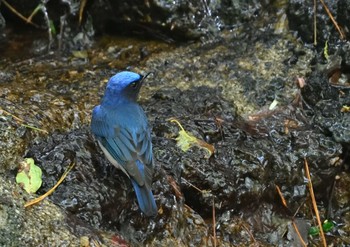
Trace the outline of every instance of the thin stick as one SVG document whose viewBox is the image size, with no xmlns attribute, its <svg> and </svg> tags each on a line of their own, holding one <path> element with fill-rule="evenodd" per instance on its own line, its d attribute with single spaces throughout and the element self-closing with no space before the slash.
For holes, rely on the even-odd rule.
<svg viewBox="0 0 350 247">
<path fill-rule="evenodd" d="M 80 1 L 79 14 L 79 24 L 80 26 L 82 22 L 83 14 L 87 1 L 88 0 L 82 0 Z"/>
<path fill-rule="evenodd" d="M 296 223 L 295 225 L 294 216 L 296 215 L 294 215 L 291 221 L 296 233 L 297 233 L 299 239 L 301 243 L 304 247 L 307 247 L 307 245 L 301 235 L 299 229 L 298 230 Z M 277 191 L 281 199 L 283 205 L 289 210 L 287 203 L 278 185 L 275 185 Z M 300 207 L 300 205 L 296 213 L 295 214 L 299 211 Z"/>
<path fill-rule="evenodd" d="M 293 224 L 294 229 L 296 232 L 298 236 L 300 241 L 301 241 L 301 244 L 305 247 L 307 247 L 307 245 L 303 239 L 295 222 L 293 218 L 292 222 L 292 226 Z"/>
<path fill-rule="evenodd" d="M 313 11 L 314 9 L 313 13 L 314 11 L 314 44 L 316 47 L 317 43 L 317 21 L 316 16 L 317 18 L 316 13 L 316 9 L 317 11 L 316 4 L 316 0 L 314 0 L 314 6 Z"/>
<path fill-rule="evenodd" d="M 216 229 L 216 223 L 215 214 L 216 216 L 215 209 L 215 204 L 214 199 L 213 197 L 212 206 L 212 213 L 213 229 L 213 237 L 214 247 L 218 246 L 217 245 Z"/>
<path fill-rule="evenodd" d="M 27 23 L 33 22 L 32 21 L 33 17 L 36 15 L 39 10 L 41 10 L 42 6 L 40 3 L 33 11 L 31 14 L 27 19 Z"/>
<path fill-rule="evenodd" d="M 331 211 L 332 213 L 332 201 L 334 196 L 336 192 L 335 191 L 336 187 L 337 179 L 339 179 L 338 175 L 336 175 L 332 184 L 331 190 L 329 194 L 329 198 L 328 200 L 329 202 L 327 208 L 327 214 L 326 218 L 329 219 L 329 218 L 333 218 Z"/>
<path fill-rule="evenodd" d="M 328 15 L 332 21 L 339 33 L 341 37 L 341 39 L 344 39 L 345 37 L 344 33 L 342 31 L 336 21 L 326 5 L 323 0 L 320 0 L 320 1 L 325 9 Z"/>
<path fill-rule="evenodd" d="M 169 184 L 170 184 L 173 189 L 175 193 L 176 197 L 181 198 L 183 197 L 181 190 L 173 177 L 169 175 L 167 175 L 167 179 Z"/>
<path fill-rule="evenodd" d="M 16 120 L 16 121 L 21 122 L 20 125 L 25 127 L 28 128 L 39 131 L 43 132 L 47 134 L 48 134 L 48 131 L 47 131 L 43 129 L 38 128 L 34 126 L 27 124 L 23 123 L 26 122 L 22 119 L 5 110 L 0 107 L 0 115 L 2 111 L 4 114 L 5 112 L 5 114 L 10 116 Z"/>
<path fill-rule="evenodd" d="M 5 110 L 0 107 L 0 113 L 1 111 L 10 116 L 16 120 L 20 122 L 26 122 L 24 120 L 20 118 Z"/>
<path fill-rule="evenodd" d="M 277 191 L 281 199 L 282 203 L 284 207 L 288 208 L 287 203 L 278 185 L 275 185 Z"/>
<path fill-rule="evenodd" d="M 200 189 L 188 181 L 184 178 L 180 178 L 183 179 L 181 180 L 185 182 L 192 187 L 201 193 L 203 193 L 203 190 Z"/>
<path fill-rule="evenodd" d="M 317 221 L 319 226 L 320 232 L 321 237 L 323 244 L 324 247 L 327 247 L 327 244 L 323 230 L 322 225 L 320 218 L 319 213 L 317 206 L 313 189 L 311 178 L 307 161 L 305 157 L 304 161 L 305 167 L 305 172 L 308 179 L 308 183 L 310 194 L 312 201 L 313 206 Z"/>
<path fill-rule="evenodd" d="M 243 223 L 240 225 L 245 229 L 249 236 L 250 236 L 252 242 L 253 240 L 254 244 L 256 241 L 253 235 L 247 226 Z"/>
<path fill-rule="evenodd" d="M 30 24 L 36 27 L 37 28 L 38 28 L 40 27 L 36 24 L 32 22 L 31 21 L 21 14 L 6 1 L 7 0 L 2 0 L 2 3 L 11 11 L 21 19 L 25 21 L 25 22 Z"/>
<path fill-rule="evenodd" d="M 41 201 L 54 192 L 54 191 L 62 182 L 71 170 L 74 167 L 75 163 L 72 163 L 64 173 L 62 176 L 54 186 L 48 191 L 44 194 L 39 197 L 32 200 L 28 202 L 24 205 L 24 207 L 28 207 L 37 203 Z"/>
<path fill-rule="evenodd" d="M 46 134 L 48 134 L 48 131 L 41 129 L 30 125 L 24 124 L 20 124 L 23 126 L 27 128 L 29 128 L 35 130 L 40 131 Z"/>
</svg>

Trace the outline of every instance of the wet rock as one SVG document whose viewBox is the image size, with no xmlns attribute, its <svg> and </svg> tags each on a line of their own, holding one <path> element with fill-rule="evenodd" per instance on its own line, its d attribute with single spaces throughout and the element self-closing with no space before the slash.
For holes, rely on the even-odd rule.
<svg viewBox="0 0 350 247">
<path fill-rule="evenodd" d="M 73 1 L 50 1 L 43 3 L 40 1 L 33 1 L 29 2 L 18 0 L 11 2 L 11 7 L 25 18 L 31 16 L 31 23 L 29 24 L 24 21 L 7 8 L 2 8 L 4 18 L 12 25 L 8 25 L 10 31 L 13 27 L 17 32 L 33 36 L 33 31 L 29 33 L 28 30 L 28 25 L 32 28 L 36 29 L 34 36 L 39 39 L 32 45 L 31 53 L 37 55 L 47 54 L 49 51 L 54 50 L 67 51 L 79 49 L 79 50 L 89 48 L 92 44 L 92 38 L 94 34 L 94 27 L 92 26 L 90 16 L 86 16 L 83 22 L 79 23 L 78 19 L 79 13 L 79 4 Z M 25 25 L 23 29 L 21 28 Z"/>
<path fill-rule="evenodd" d="M 6 26 L 6 22 L 2 14 L 0 12 L 0 31 L 2 31 L 2 29 Z"/>
<path fill-rule="evenodd" d="M 38 193 L 46 191 L 55 184 L 68 165 L 74 162 L 76 166 L 70 173 L 63 184 L 58 187 L 54 194 L 49 199 L 63 208 L 69 213 L 76 216 L 82 221 L 95 228 L 112 229 L 133 245 L 143 245 L 147 243 L 157 246 L 161 246 L 165 243 L 177 243 L 177 236 L 192 236 L 186 239 L 185 243 L 202 244 L 206 235 L 207 227 L 201 218 L 192 211 L 184 207 L 183 200 L 175 195 L 173 189 L 169 184 L 169 177 L 158 163 L 153 188 L 159 210 L 158 216 L 154 219 L 143 216 L 138 208 L 134 191 L 128 178 L 121 172 L 110 165 L 95 143 L 91 139 L 88 128 L 66 134 L 55 133 L 45 141 L 34 143 L 27 155 L 34 158 L 43 171 L 43 184 Z M 166 233 L 163 229 L 172 229 Z M 163 239 L 165 233 L 167 238 Z"/>
<path fill-rule="evenodd" d="M 208 2 L 198 1 L 179 1 L 175 2 L 163 1 L 148 1 L 144 3 L 140 3 L 136 1 L 124 2 L 103 0 L 105 1 L 95 1 L 87 11 L 93 16 L 94 23 L 98 30 L 108 30 L 118 34 L 133 33 L 137 35 L 143 34 L 151 37 L 168 41 L 179 40 L 197 39 L 203 36 L 217 36 L 219 30 L 241 23 L 252 21 L 265 6 L 271 5 L 270 1 L 263 3 L 254 0 L 248 1 L 240 1 L 228 2 L 212 1 Z"/>
<path fill-rule="evenodd" d="M 332 125 L 329 129 L 332 133 L 335 140 L 340 143 L 345 143 L 349 144 L 350 142 L 350 118 L 348 115 L 344 115 L 346 116 L 342 117 Z"/>
<path fill-rule="evenodd" d="M 25 127 L 21 127 L 16 130 L 16 127 L 10 125 L 12 120 L 11 117 L 0 117 L 0 140 L 1 138 L 0 147 L 0 158 L 1 162 L 0 169 L 0 173 L 4 173 L 9 170 L 13 170 L 17 169 L 19 164 L 22 160 L 22 158 L 25 152 L 26 146 L 26 138 L 24 138 L 24 134 L 26 131 Z"/>
<path fill-rule="evenodd" d="M 117 1 L 101 0 L 79 5 L 75 1 L 49 2 L 40 6 L 41 1 L 34 1 L 30 3 L 19 0 L 12 2 L 13 7 L 24 16 L 30 16 L 35 8 L 42 6 L 33 17 L 34 27 L 41 27 L 47 30 L 48 42 L 40 48 L 44 49 L 49 48 L 57 48 L 61 50 L 84 49 L 91 46 L 95 32 L 99 34 L 107 32 L 119 35 L 135 35 L 139 37 L 149 37 L 163 40 L 168 42 L 198 39 L 202 37 L 206 39 L 214 39 L 219 37 L 219 31 L 256 20 L 260 13 L 270 11 L 271 15 L 275 15 L 277 10 L 286 5 L 284 2 L 277 8 L 268 7 L 275 1 L 267 1 L 263 2 L 254 0 L 246 1 L 183 1 L 174 2 L 153 0 L 144 2 L 134 1 Z M 12 22 L 23 22 L 5 10 L 5 18 Z"/>
<path fill-rule="evenodd" d="M 0 71 L 0 83 L 7 83 L 12 81 L 14 76 L 12 73 L 8 72 Z"/>
<path fill-rule="evenodd" d="M 287 12 L 288 17 L 289 27 L 293 30 L 298 32 L 298 36 L 302 38 L 305 42 L 309 43 L 313 43 L 314 35 L 314 3 L 312 2 L 300 0 L 289 1 Z M 316 3 L 316 22 L 317 42 L 319 46 L 323 48 L 326 41 L 333 42 L 343 38 L 339 33 L 337 29 L 329 16 L 325 14 L 326 12 L 325 7 L 320 3 Z M 342 1 L 332 2 L 332 1 L 325 3 L 328 9 L 335 19 L 335 20 L 341 28 L 343 33 L 345 30 L 345 37 L 349 30 L 348 24 L 349 22 L 349 6 L 346 0 Z"/>
<path fill-rule="evenodd" d="M 29 197 L 20 187 L 16 185 L 7 178 L 0 177 L 0 192 L 1 196 L 0 203 L 1 208 L 0 213 L 0 246 L 19 246 L 23 245 L 30 246 L 37 246 L 48 243 L 61 246 L 79 246 L 79 237 L 70 231 L 67 222 L 67 216 L 56 206 L 46 201 L 42 202 L 40 206 L 24 209 L 24 199 L 29 199 Z"/>
<path fill-rule="evenodd" d="M 337 2 L 337 6 L 338 10 L 336 15 L 334 16 L 338 17 L 336 19 L 338 23 L 343 29 L 343 32 L 344 30 L 346 36 L 348 35 L 350 31 L 349 28 L 350 28 L 348 24 L 350 19 L 350 14 L 349 10 L 350 10 L 349 4 L 350 4 L 348 0 L 341 0 Z"/>
<path fill-rule="evenodd" d="M 48 130 L 49 134 L 25 139 L 26 155 L 34 158 L 44 171 L 43 186 L 38 193 L 43 194 L 56 183 L 70 163 L 75 163 L 75 167 L 64 181 L 48 199 L 62 208 L 71 218 L 71 227 L 79 230 L 82 224 L 112 238 L 124 239 L 131 245 L 146 245 L 159 246 L 180 244 L 197 246 L 214 245 L 210 239 L 214 228 L 219 245 L 228 246 L 250 243 L 264 246 L 298 244 L 291 225 L 291 218 L 295 216 L 304 237 L 308 225 L 313 219 L 308 202 L 308 189 L 305 179 L 304 166 L 305 158 L 309 164 L 317 201 L 323 218 L 329 205 L 333 182 L 338 174 L 347 174 L 348 150 L 343 129 L 347 128 L 347 116 L 340 108 L 349 102 L 346 79 L 340 86 L 330 82 L 329 76 L 338 70 L 347 75 L 347 53 L 336 53 L 336 59 L 326 72 L 320 72 L 316 68 L 326 68 L 327 62 L 314 51 L 289 35 L 277 34 L 271 25 L 261 28 L 262 22 L 256 22 L 254 26 L 246 25 L 243 31 L 221 33 L 220 39 L 178 46 L 126 39 L 103 39 L 97 48 L 87 52 L 87 57 L 59 57 L 49 56 L 7 65 L 4 71 L 17 71 L 10 83 L 1 84 L 1 106 L 30 122 Z M 144 107 L 151 124 L 156 166 L 153 189 L 159 210 L 157 217 L 149 220 L 140 213 L 130 181 L 119 171 L 111 167 L 89 134 L 89 121 L 92 107 L 98 103 L 109 75 L 128 67 L 142 73 L 152 71 L 141 93 L 140 103 Z M 175 145 L 179 127 L 167 120 L 171 117 L 178 119 L 187 131 L 214 146 L 216 151 L 209 159 L 201 148 L 194 147 L 185 152 Z M 348 223 L 343 210 L 347 199 L 336 197 L 335 210 L 339 223 Z M 288 205 L 288 210 L 282 203 L 275 186 L 278 185 Z M 344 179 L 339 192 L 346 196 L 345 190 L 348 179 Z M 329 51 L 339 51 L 339 47 L 331 46 Z M 300 89 L 294 81 L 304 82 Z M 328 238 L 330 242 L 343 241 Z M 217 221 L 214 226 L 213 213 Z"/>
<path fill-rule="evenodd" d="M 217 152 L 209 161 L 197 148 L 185 153 L 181 153 L 173 142 L 165 142 L 161 136 L 169 136 L 177 130 L 170 122 L 159 126 L 156 120 L 154 128 L 157 135 L 162 143 L 172 150 L 172 157 L 169 161 L 169 156 L 155 152 L 157 160 L 163 160 L 164 165 L 173 173 L 178 174 L 177 180 L 181 181 L 185 201 L 201 215 L 205 218 L 210 216 L 212 210 L 211 206 L 213 199 L 220 204 L 219 212 L 225 212 L 229 210 L 240 211 L 247 207 L 251 209 L 265 199 L 270 203 L 275 190 L 274 184 L 283 184 L 284 193 L 290 193 L 290 198 L 293 202 L 305 196 L 305 188 L 299 188 L 304 186 L 303 171 L 304 157 L 308 158 L 314 169 L 332 170 L 330 159 L 339 156 L 342 150 L 341 146 L 328 137 L 319 132 L 315 132 L 302 112 L 292 106 L 271 112 L 270 114 L 258 116 L 258 121 L 246 122 L 235 115 L 235 111 L 227 112 L 223 109 L 235 109 L 222 100 L 215 103 L 216 98 L 211 95 L 219 96 L 221 92 L 205 88 L 198 88 L 194 91 L 190 90 L 174 96 L 175 90 L 171 90 L 173 95 L 169 100 L 170 95 L 164 100 L 158 100 L 151 105 L 159 106 L 173 101 L 171 111 L 161 113 L 164 117 L 182 116 L 180 120 L 186 127 L 203 139 L 210 133 L 222 133 L 221 139 L 217 139 L 214 143 Z M 178 107 L 182 103 L 187 101 L 183 99 L 195 99 L 196 104 L 194 112 L 191 107 Z M 223 120 L 221 131 L 215 123 L 215 116 Z M 322 183 L 324 177 L 317 178 L 317 172 L 314 176 L 315 184 Z M 336 169 L 328 174 L 329 178 L 335 175 Z M 213 108 L 201 107 L 213 105 Z M 209 196 L 205 191 L 210 191 Z M 179 165 L 182 169 L 180 173 Z"/>
<path fill-rule="evenodd" d="M 327 76 L 323 75 L 318 72 L 313 72 L 310 76 L 306 83 L 305 89 L 303 87 L 302 93 L 305 100 L 313 109 L 314 119 L 314 124 L 323 128 L 325 132 L 331 134 L 336 142 L 346 144 L 348 145 L 350 141 L 350 128 L 349 121 L 350 119 L 348 114 L 341 111 L 343 105 L 347 105 L 350 99 L 350 88 L 344 87 L 340 89 L 332 85 L 329 81 Z"/>
</svg>

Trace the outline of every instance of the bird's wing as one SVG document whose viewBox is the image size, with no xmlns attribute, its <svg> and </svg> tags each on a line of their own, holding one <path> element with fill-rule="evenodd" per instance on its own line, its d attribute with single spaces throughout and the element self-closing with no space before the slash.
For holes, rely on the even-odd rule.
<svg viewBox="0 0 350 247">
<path fill-rule="evenodd" d="M 109 125 L 107 121 L 95 117 L 92 122 L 92 131 L 97 138 L 102 149 L 109 160 L 114 165 L 119 166 L 126 174 L 132 178 L 141 186 L 145 185 L 150 188 L 152 178 L 153 170 L 152 147 L 150 130 L 147 124 L 138 126 L 122 126 L 118 124 Z M 141 171 L 136 164 L 137 160 L 141 161 L 144 166 L 144 171 Z"/>
<path fill-rule="evenodd" d="M 153 172 L 152 153 L 152 146 L 151 141 L 147 134 L 141 133 L 136 133 L 125 128 L 121 129 L 115 127 L 115 133 L 114 137 L 110 138 L 101 138 L 101 143 L 108 152 L 112 157 L 122 168 L 127 175 L 134 179 L 140 186 L 147 185 L 147 187 L 150 186 Z M 142 172 L 136 164 L 137 160 L 140 160 L 144 166 L 144 170 Z"/>
</svg>

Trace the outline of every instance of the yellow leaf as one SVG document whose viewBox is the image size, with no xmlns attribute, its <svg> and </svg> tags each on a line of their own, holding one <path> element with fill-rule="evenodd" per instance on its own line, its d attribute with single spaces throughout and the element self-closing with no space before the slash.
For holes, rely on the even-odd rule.
<svg viewBox="0 0 350 247">
<path fill-rule="evenodd" d="M 207 151 L 208 155 L 206 155 L 206 158 L 208 158 L 214 154 L 215 150 L 214 146 L 209 144 L 202 140 L 198 139 L 194 136 L 193 135 L 186 132 L 178 120 L 172 118 L 168 121 L 176 123 L 179 127 L 180 129 L 178 137 L 176 138 L 177 144 L 178 147 L 185 152 L 189 150 L 192 146 L 196 146 L 203 149 Z"/>
<path fill-rule="evenodd" d="M 350 106 L 344 105 L 343 105 L 341 109 L 341 112 L 346 113 L 350 112 Z"/>
</svg>

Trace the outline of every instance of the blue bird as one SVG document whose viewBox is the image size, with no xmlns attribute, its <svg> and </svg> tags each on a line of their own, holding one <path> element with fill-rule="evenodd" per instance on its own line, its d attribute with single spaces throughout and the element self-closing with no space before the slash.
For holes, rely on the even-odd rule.
<svg viewBox="0 0 350 247">
<path fill-rule="evenodd" d="M 151 189 L 152 179 L 154 168 L 150 128 L 144 111 L 136 101 L 141 87 L 146 76 L 144 77 L 136 73 L 125 71 L 117 74 L 110 78 L 106 87 L 105 93 L 100 104 L 93 109 L 91 124 L 91 130 L 103 152 L 109 161 L 115 166 L 123 171 L 130 179 L 134 188 L 140 209 L 146 216 L 155 216 L 157 213 L 157 207 Z"/>
</svg>

